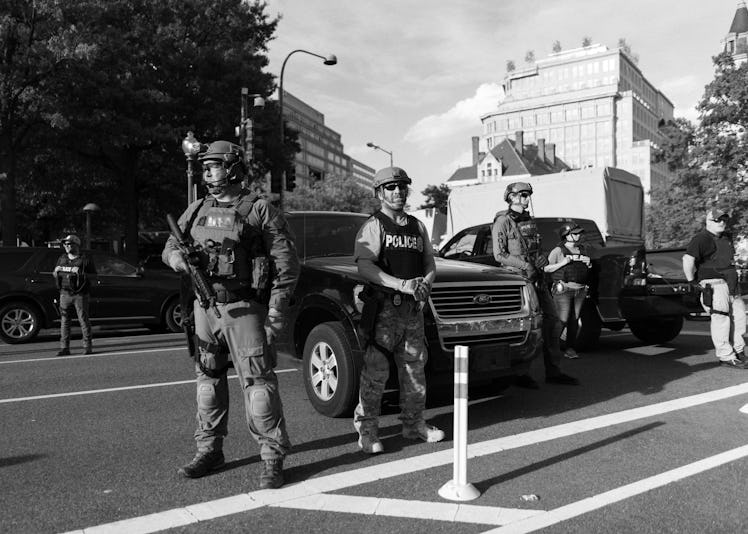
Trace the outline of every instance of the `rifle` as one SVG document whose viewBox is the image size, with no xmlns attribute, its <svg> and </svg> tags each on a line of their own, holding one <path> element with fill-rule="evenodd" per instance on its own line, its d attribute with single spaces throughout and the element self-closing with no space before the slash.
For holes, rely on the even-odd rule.
<svg viewBox="0 0 748 534">
<path fill-rule="evenodd" d="M 212 308 L 217 318 L 222 317 L 216 305 L 216 297 L 215 293 L 209 284 L 204 273 L 200 268 L 200 257 L 195 246 L 186 241 L 175 219 L 171 214 L 167 214 L 167 220 L 172 234 L 177 241 L 177 246 L 187 266 L 197 300 L 204 309 Z"/>
</svg>

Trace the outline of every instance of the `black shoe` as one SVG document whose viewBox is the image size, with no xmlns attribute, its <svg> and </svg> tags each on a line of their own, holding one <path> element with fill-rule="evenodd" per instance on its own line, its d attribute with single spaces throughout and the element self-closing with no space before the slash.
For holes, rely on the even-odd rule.
<svg viewBox="0 0 748 534">
<path fill-rule="evenodd" d="M 557 374 L 559 375 L 547 376 L 545 382 L 550 384 L 571 385 L 579 385 L 580 383 L 578 379 L 562 373 Z"/>
<path fill-rule="evenodd" d="M 204 476 L 213 471 L 219 470 L 225 466 L 225 459 L 222 451 L 211 451 L 209 452 L 198 452 L 190 463 L 178 469 L 179 474 L 187 478 L 199 478 Z"/>
<path fill-rule="evenodd" d="M 743 362 L 748 362 L 748 354 L 746 354 L 746 350 L 748 350 L 748 346 L 740 352 L 735 354 L 736 358 Z"/>
<path fill-rule="evenodd" d="M 532 389 L 536 390 L 540 388 L 539 384 L 529 375 L 521 375 L 516 377 L 514 384 L 515 386 L 527 389 Z"/>
<path fill-rule="evenodd" d="M 71 354 L 68 348 L 64 348 L 64 349 L 59 350 L 56 356 L 67 356 Z"/>
<path fill-rule="evenodd" d="M 92 347 L 88 347 L 84 349 L 84 354 L 87 355 L 93 354 L 93 350 Z"/>
<path fill-rule="evenodd" d="M 260 477 L 260 489 L 275 489 L 279 488 L 284 484 L 283 471 L 283 458 L 272 459 L 264 460 L 263 468 Z"/>
<path fill-rule="evenodd" d="M 734 369 L 748 369 L 748 362 L 736 358 L 731 360 L 722 360 L 719 365 L 722 366 Z"/>
</svg>

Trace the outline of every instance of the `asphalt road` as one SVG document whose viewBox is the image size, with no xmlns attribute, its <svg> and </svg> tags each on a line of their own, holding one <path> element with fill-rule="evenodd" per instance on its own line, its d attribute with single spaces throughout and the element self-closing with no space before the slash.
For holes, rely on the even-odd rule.
<svg viewBox="0 0 748 534">
<path fill-rule="evenodd" d="M 380 426 L 386 453 L 371 458 L 358 451 L 350 419 L 327 419 L 310 408 L 297 361 L 282 356 L 278 370 L 288 427 L 295 447 L 286 462 L 287 485 L 276 491 L 258 491 L 259 450 L 249 437 L 235 380 L 230 381 L 232 409 L 226 445 L 227 468 L 202 480 L 179 479 L 175 469 L 193 457 L 194 379 L 180 336 L 122 332 L 97 332 L 94 355 L 57 358 L 54 333 L 26 346 L 0 345 L 0 532 L 250 532 L 346 532 L 471 533 L 486 532 L 673 533 L 745 532 L 748 522 L 744 500 L 748 470 L 748 414 L 739 411 L 748 401 L 748 372 L 717 367 L 711 351 L 706 322 L 688 322 L 678 339 L 665 345 L 644 346 L 627 332 L 605 332 L 600 347 L 576 360 L 564 360 L 565 370 L 583 381 L 580 387 L 545 385 L 539 390 L 474 391 L 470 394 L 467 480 L 481 493 L 477 499 L 461 503 L 441 499 L 437 490 L 452 478 L 452 391 L 433 394 L 426 416 L 448 433 L 446 441 L 436 444 L 414 443 L 400 437 L 394 393 L 387 396 Z M 542 368 L 537 364 L 532 373 L 541 380 Z"/>
</svg>

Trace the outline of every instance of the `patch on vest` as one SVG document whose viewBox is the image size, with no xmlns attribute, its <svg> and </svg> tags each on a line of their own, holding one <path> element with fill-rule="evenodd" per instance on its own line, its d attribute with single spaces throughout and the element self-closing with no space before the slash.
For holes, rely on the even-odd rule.
<svg viewBox="0 0 748 534">
<path fill-rule="evenodd" d="M 422 252 L 424 248 L 423 238 L 421 236 L 401 235 L 396 235 L 388 234 L 385 236 L 384 247 L 387 249 L 396 249 L 417 250 L 418 252 Z"/>
<path fill-rule="evenodd" d="M 235 221 L 235 213 L 209 213 L 206 217 L 204 226 L 210 228 L 232 229 L 234 225 Z"/>
</svg>

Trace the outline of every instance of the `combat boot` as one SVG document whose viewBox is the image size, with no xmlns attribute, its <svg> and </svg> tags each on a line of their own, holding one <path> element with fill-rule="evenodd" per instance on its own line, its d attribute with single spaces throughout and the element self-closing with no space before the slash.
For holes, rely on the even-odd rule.
<svg viewBox="0 0 748 534">
<path fill-rule="evenodd" d="M 443 431 L 434 426 L 428 425 L 423 421 L 421 421 L 414 425 L 404 425 L 402 433 L 403 437 L 413 440 L 419 439 L 428 442 L 438 442 L 444 439 L 445 435 Z"/>
<path fill-rule="evenodd" d="M 283 458 L 265 459 L 260 478 L 260 489 L 275 489 L 279 488 L 284 484 L 283 469 Z"/>
<path fill-rule="evenodd" d="M 225 459 L 222 451 L 209 451 L 207 452 L 198 452 L 190 463 L 178 469 L 178 473 L 187 478 L 199 478 L 204 476 L 213 471 L 219 470 L 225 466 Z"/>
<path fill-rule="evenodd" d="M 360 435 L 358 441 L 358 445 L 362 450 L 364 452 L 368 454 L 378 454 L 383 452 L 383 446 L 381 442 L 377 436 L 365 433 Z"/>
</svg>

